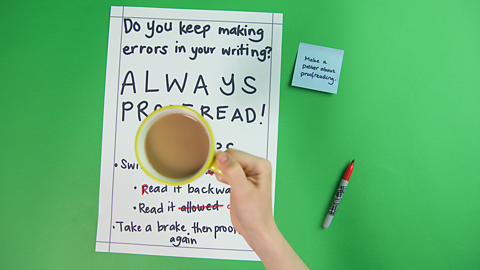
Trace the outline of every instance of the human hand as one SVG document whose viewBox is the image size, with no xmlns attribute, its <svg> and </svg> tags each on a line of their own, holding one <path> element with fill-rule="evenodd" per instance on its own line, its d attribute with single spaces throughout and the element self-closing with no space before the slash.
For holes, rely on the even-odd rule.
<svg viewBox="0 0 480 270">
<path fill-rule="evenodd" d="M 261 259 L 267 269 L 308 269 L 279 231 L 273 218 L 271 190 L 272 180 L 272 168 L 269 161 L 259 157 L 254 156 L 244 152 L 230 148 L 225 152 L 218 152 L 216 156 L 217 165 L 224 175 L 216 174 L 217 180 L 231 186 L 230 197 L 230 212 L 232 223 L 235 228 L 244 238 Z"/>
<path fill-rule="evenodd" d="M 230 198 L 230 211 L 232 223 L 236 230 L 246 239 L 247 243 L 251 246 L 255 244 L 253 240 L 261 235 L 264 235 L 276 226 L 273 217 L 272 207 L 271 186 L 272 170 L 270 162 L 268 160 L 254 156 L 244 152 L 230 148 L 225 152 L 218 152 L 216 157 L 218 165 L 224 176 L 217 174 L 216 175 L 218 181 L 231 185 Z"/>
</svg>

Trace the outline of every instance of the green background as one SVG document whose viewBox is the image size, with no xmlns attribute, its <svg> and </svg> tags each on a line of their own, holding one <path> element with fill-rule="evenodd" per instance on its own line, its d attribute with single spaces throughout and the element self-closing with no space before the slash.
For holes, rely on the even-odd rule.
<svg viewBox="0 0 480 270">
<path fill-rule="evenodd" d="M 105 75 L 110 5 L 271 12 L 284 13 L 278 157 L 275 215 L 280 231 L 311 269 L 480 269 L 480 182 L 478 178 L 480 119 L 480 1 L 253 1 L 151 1 L 147 0 L 117 1 L 24 1 L 2 0 L 0 4 L 0 152 L 0 269 L 263 269 L 261 262 L 251 262 L 103 253 L 95 253 Z M 289 86 L 299 42 L 307 43 L 345 50 L 338 92 L 334 95 Z M 354 157 L 355 167 L 350 183 L 331 227 L 327 229 L 320 228 L 335 189 L 347 165 Z"/>
</svg>

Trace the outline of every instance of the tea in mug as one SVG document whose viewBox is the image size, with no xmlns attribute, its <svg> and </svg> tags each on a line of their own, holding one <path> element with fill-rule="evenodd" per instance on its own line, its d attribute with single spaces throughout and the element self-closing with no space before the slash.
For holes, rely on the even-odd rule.
<svg viewBox="0 0 480 270">
<path fill-rule="evenodd" d="M 146 135 L 145 144 L 145 150 L 147 158 L 154 169 L 160 174 L 170 178 L 185 178 L 193 175 L 199 171 L 204 165 L 209 155 L 210 143 L 208 132 L 205 126 L 198 120 L 186 114 L 180 113 L 173 113 L 162 117 L 155 121 L 149 129 Z"/>
</svg>

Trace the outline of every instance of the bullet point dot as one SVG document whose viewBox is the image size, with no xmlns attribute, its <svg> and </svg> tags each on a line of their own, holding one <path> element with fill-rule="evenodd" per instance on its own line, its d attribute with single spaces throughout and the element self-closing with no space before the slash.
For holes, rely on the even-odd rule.
<svg viewBox="0 0 480 270">
<path fill-rule="evenodd" d="M 115 226 L 113 226 L 113 229 L 115 229 Z"/>
<path fill-rule="evenodd" d="M 133 209 L 136 210 L 136 207 L 134 205 Z"/>
<path fill-rule="evenodd" d="M 134 186 L 134 190 L 135 189 L 138 187 Z"/>
<path fill-rule="evenodd" d="M 116 163 L 113 165 L 116 167 L 119 165 Z"/>
</svg>

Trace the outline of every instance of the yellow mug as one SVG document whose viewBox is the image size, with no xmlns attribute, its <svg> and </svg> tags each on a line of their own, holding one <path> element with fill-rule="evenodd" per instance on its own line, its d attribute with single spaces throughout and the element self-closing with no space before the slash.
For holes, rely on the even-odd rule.
<svg viewBox="0 0 480 270">
<path fill-rule="evenodd" d="M 193 181 L 201 176 L 208 170 L 221 174 L 215 160 L 215 142 L 211 128 L 205 119 L 197 112 L 187 107 L 181 106 L 167 106 L 159 109 L 150 114 L 141 124 L 137 132 L 135 143 L 135 149 L 137 160 L 144 172 L 150 177 L 158 182 L 169 185 L 183 185 Z"/>
</svg>

